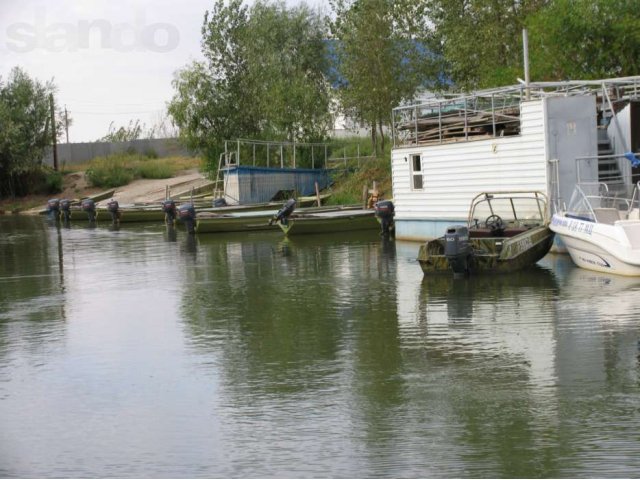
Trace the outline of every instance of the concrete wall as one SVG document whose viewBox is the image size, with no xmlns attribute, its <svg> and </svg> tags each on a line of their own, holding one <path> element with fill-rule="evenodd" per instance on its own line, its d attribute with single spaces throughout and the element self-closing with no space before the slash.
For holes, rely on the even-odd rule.
<svg viewBox="0 0 640 480">
<path fill-rule="evenodd" d="M 194 156 L 186 148 L 179 144 L 178 140 L 174 138 L 167 138 L 163 139 L 147 139 L 135 140 L 127 142 L 98 142 L 59 144 L 57 148 L 58 156 L 58 163 L 59 167 L 87 162 L 96 157 L 126 151 L 130 149 L 142 154 L 153 151 L 160 157 L 180 155 L 185 156 Z M 53 153 L 51 148 L 45 155 L 43 163 L 47 165 L 53 166 Z"/>
</svg>

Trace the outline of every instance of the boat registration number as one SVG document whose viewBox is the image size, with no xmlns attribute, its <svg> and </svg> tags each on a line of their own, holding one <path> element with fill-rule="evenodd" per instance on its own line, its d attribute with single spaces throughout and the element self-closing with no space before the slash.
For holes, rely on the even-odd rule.
<svg viewBox="0 0 640 480">
<path fill-rule="evenodd" d="M 552 217 L 552 224 L 557 226 L 566 227 L 569 231 L 577 233 L 583 233 L 587 235 L 592 235 L 593 229 L 594 224 L 590 222 L 584 222 L 579 220 L 571 219 L 563 219 L 556 217 Z"/>
</svg>

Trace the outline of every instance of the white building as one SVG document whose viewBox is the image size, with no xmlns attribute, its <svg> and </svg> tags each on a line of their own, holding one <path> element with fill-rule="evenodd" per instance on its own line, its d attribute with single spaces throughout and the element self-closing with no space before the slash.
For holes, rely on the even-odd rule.
<svg viewBox="0 0 640 480">
<path fill-rule="evenodd" d="M 528 89 L 521 85 L 445 99 L 434 99 L 419 105 L 394 108 L 393 147 L 391 156 L 393 193 L 397 239 L 423 240 L 440 236 L 448 225 L 466 222 L 471 199 L 479 193 L 490 191 L 542 191 L 555 202 L 568 202 L 576 182 L 611 180 L 615 176 L 617 182 L 631 183 L 631 175 L 638 173 L 622 155 L 640 142 L 640 108 L 623 108 L 640 100 L 640 77 L 597 81 L 530 84 Z M 619 121 L 613 113 L 624 111 L 624 118 Z M 613 138 L 612 132 L 621 132 L 622 139 Z"/>
</svg>

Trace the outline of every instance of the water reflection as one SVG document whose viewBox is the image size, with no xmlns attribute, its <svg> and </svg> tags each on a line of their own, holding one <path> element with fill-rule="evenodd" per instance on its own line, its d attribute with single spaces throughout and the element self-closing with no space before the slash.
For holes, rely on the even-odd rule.
<svg viewBox="0 0 640 480">
<path fill-rule="evenodd" d="M 5 476 L 342 477 L 507 477 L 630 476 L 639 470 L 640 387 L 637 345 L 640 313 L 639 282 L 574 269 L 568 257 L 548 256 L 539 267 L 519 274 L 455 279 L 448 277 L 424 277 L 416 259 L 418 245 L 380 238 L 375 231 L 350 237 L 326 235 L 285 239 L 280 233 L 193 235 L 159 226 L 87 229 L 85 224 L 63 229 L 25 219 L 10 225 L 0 220 L 0 405 L 0 429 L 9 442 L 0 442 Z"/>
</svg>

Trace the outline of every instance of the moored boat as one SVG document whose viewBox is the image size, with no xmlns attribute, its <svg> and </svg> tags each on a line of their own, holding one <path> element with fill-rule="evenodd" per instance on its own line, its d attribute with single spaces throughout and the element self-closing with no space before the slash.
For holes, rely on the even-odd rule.
<svg viewBox="0 0 640 480">
<path fill-rule="evenodd" d="M 380 228 L 373 209 L 351 209 L 347 210 L 338 210 L 309 213 L 293 213 L 289 216 L 276 222 L 284 233 L 288 236 L 302 234 L 316 234 L 363 230 L 371 230 Z"/>
<path fill-rule="evenodd" d="M 564 210 L 556 212 L 553 216 L 550 227 L 559 237 L 576 265 L 584 269 L 628 276 L 640 276 L 640 212 L 639 207 L 640 181 L 628 198 L 615 194 L 611 194 L 605 183 L 582 183 L 576 186 L 568 207 Z"/>
<path fill-rule="evenodd" d="M 548 204 L 546 196 L 542 192 L 488 192 L 477 195 L 472 201 L 466 226 L 458 225 L 450 226 L 442 237 L 427 242 L 420 246 L 418 260 L 422 269 L 425 274 L 450 274 L 463 275 L 485 273 L 503 273 L 521 270 L 534 264 L 548 253 L 553 242 L 554 234 L 548 227 Z"/>
<path fill-rule="evenodd" d="M 277 225 L 268 222 L 276 212 L 275 210 L 265 210 L 267 211 L 245 212 L 241 212 L 222 214 L 218 214 L 206 212 L 197 216 L 195 232 L 200 233 L 245 232 L 271 230 L 278 231 Z"/>
</svg>

